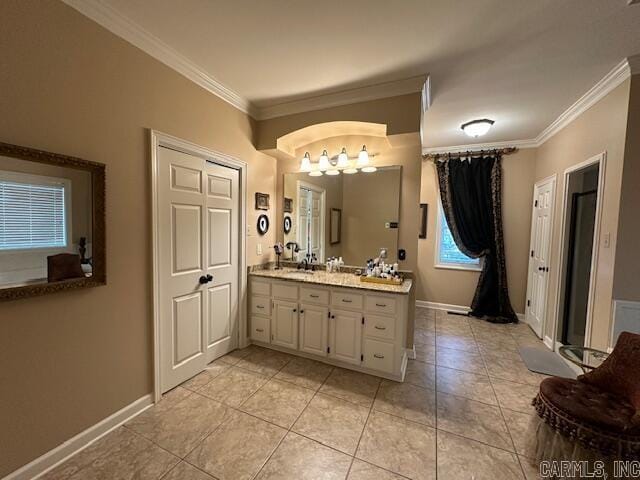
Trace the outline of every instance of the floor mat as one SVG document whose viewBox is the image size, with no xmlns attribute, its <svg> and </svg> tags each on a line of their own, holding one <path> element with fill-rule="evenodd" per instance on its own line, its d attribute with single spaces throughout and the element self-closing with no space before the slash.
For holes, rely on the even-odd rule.
<svg viewBox="0 0 640 480">
<path fill-rule="evenodd" d="M 535 347 L 520 347 L 519 352 L 528 369 L 534 372 L 543 374 L 568 378 L 576 378 L 576 374 L 564 361 L 558 354 L 549 350 Z"/>
</svg>

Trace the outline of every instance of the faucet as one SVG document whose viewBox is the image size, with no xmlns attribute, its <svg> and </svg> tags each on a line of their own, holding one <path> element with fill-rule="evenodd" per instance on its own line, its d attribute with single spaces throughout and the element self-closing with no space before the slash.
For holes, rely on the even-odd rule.
<svg viewBox="0 0 640 480">
<path fill-rule="evenodd" d="M 305 271 L 307 271 L 309 263 L 309 262 L 307 258 L 303 258 L 301 262 L 298 263 L 297 268 L 298 269 L 304 268 Z"/>
<path fill-rule="evenodd" d="M 294 241 L 291 241 L 286 243 L 285 247 L 290 250 L 291 250 L 291 262 L 292 260 L 293 262 L 295 253 L 298 253 L 300 249 L 298 243 Z"/>
<path fill-rule="evenodd" d="M 298 265 L 298 269 L 302 268 L 304 265 L 304 269 L 306 272 L 309 268 L 313 271 L 315 270 L 315 266 L 314 262 L 317 262 L 317 257 L 315 253 L 311 254 L 307 253 L 303 259 Z"/>
</svg>

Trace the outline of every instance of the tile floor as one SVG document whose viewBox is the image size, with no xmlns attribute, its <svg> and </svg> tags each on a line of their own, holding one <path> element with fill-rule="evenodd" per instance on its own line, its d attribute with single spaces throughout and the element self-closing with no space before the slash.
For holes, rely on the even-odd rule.
<svg viewBox="0 0 640 480">
<path fill-rule="evenodd" d="M 166 394 L 162 401 L 41 477 L 47 480 L 123 479 L 178 480 L 365 479 L 530 480 L 538 478 L 532 462 L 536 418 L 530 403 L 543 376 L 528 371 L 516 351 L 520 345 L 543 346 L 526 325 L 493 325 L 483 321 L 418 307 L 415 336 L 417 359 L 409 362 L 405 383 L 392 382 L 254 346 L 233 352 L 209 365 L 205 371 Z"/>
</svg>

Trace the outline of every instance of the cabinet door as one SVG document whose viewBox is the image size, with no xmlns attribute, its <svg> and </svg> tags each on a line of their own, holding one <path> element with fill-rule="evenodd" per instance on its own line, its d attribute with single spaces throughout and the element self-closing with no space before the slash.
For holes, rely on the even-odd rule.
<svg viewBox="0 0 640 480">
<path fill-rule="evenodd" d="M 271 343 L 277 345 L 293 349 L 298 349 L 298 311 L 296 303 L 275 300 L 273 306 L 272 315 L 271 338 Z"/>
<path fill-rule="evenodd" d="M 328 343 L 328 308 L 304 304 L 300 304 L 300 350 L 317 355 L 326 356 Z"/>
<path fill-rule="evenodd" d="M 352 312 L 340 310 L 331 310 L 330 324 L 329 357 L 346 362 L 360 365 L 361 359 L 362 313 Z"/>
</svg>

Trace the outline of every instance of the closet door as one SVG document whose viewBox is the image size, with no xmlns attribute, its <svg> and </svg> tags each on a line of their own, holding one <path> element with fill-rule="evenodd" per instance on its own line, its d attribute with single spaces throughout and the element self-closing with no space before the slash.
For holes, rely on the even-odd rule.
<svg viewBox="0 0 640 480">
<path fill-rule="evenodd" d="M 310 212 L 311 192 L 304 188 L 299 188 L 298 193 L 298 210 L 297 239 L 299 246 L 298 259 L 301 260 L 306 258 L 307 253 L 310 253 L 309 239 L 310 239 L 309 231 L 310 227 Z"/>
</svg>

